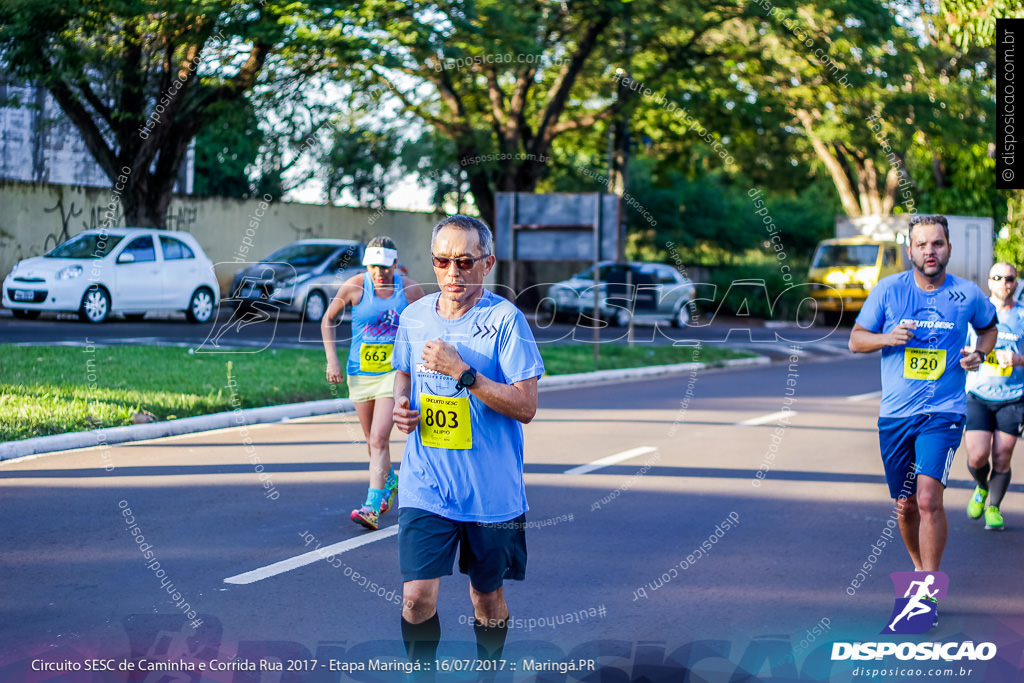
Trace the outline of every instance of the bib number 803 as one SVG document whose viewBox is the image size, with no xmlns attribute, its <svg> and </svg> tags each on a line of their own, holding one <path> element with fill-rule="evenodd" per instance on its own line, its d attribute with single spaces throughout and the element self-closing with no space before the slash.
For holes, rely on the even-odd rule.
<svg viewBox="0 0 1024 683">
<path fill-rule="evenodd" d="M 449 428 L 454 429 L 458 427 L 457 415 L 455 411 L 436 410 L 428 407 L 425 411 L 425 424 L 431 427 L 435 426 L 441 428 Z"/>
</svg>

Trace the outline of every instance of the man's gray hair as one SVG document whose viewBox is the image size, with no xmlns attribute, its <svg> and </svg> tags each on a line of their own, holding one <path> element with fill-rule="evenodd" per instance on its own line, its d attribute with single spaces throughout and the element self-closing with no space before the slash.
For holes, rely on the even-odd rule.
<svg viewBox="0 0 1024 683">
<path fill-rule="evenodd" d="M 436 237 L 442 228 L 452 227 L 464 230 L 475 230 L 478 235 L 478 241 L 484 258 L 493 254 L 493 237 L 490 228 L 483 222 L 478 219 L 459 214 L 447 217 L 434 226 L 431 238 L 431 250 L 433 254 Z"/>
</svg>

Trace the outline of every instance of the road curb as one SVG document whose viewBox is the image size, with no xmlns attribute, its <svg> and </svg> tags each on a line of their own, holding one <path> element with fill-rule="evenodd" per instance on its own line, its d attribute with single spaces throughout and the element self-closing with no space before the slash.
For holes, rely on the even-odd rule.
<svg viewBox="0 0 1024 683">
<path fill-rule="evenodd" d="M 755 356 L 757 357 L 727 360 L 708 364 L 696 362 L 622 369 L 594 371 L 592 372 L 542 377 L 537 384 L 540 391 L 579 387 L 635 379 L 641 379 L 667 375 L 682 374 L 694 371 L 717 367 L 730 367 L 768 364 L 772 362 L 767 356 Z"/>
<path fill-rule="evenodd" d="M 338 398 L 277 406 L 235 410 L 214 414 L 146 424 L 125 426 L 39 437 L 0 444 L 0 463 L 17 458 L 45 455 L 75 449 L 107 446 L 122 443 L 154 439 L 220 429 L 278 422 L 285 420 L 339 413 L 352 412 L 355 406 L 351 400 Z M 763 355 L 750 358 L 735 359 L 711 363 L 686 363 L 599 371 L 542 377 L 538 383 L 538 391 L 559 390 L 622 381 L 680 374 L 717 367 L 731 367 L 770 364 L 771 360 Z"/>
<path fill-rule="evenodd" d="M 221 429 L 277 422 L 290 419 L 354 411 L 352 400 L 339 398 L 276 406 L 236 410 L 213 414 L 145 424 L 125 426 L 39 437 L 0 444 L 0 462 L 21 457 L 46 454 L 74 449 L 109 445 Z"/>
</svg>

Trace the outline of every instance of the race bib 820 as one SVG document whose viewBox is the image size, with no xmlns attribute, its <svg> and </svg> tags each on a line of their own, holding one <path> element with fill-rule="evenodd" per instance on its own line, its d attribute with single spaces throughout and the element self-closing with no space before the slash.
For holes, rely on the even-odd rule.
<svg viewBox="0 0 1024 683">
<path fill-rule="evenodd" d="M 946 350 L 940 349 L 905 348 L 904 369 L 904 378 L 916 380 L 935 380 L 941 377 L 946 367 Z"/>
</svg>

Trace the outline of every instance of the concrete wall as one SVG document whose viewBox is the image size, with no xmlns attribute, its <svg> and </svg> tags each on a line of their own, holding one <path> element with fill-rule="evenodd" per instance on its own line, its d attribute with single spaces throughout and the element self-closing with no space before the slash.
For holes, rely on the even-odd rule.
<svg viewBox="0 0 1024 683">
<path fill-rule="evenodd" d="M 399 257 L 413 279 L 436 291 L 436 282 L 430 262 L 429 243 L 431 228 L 443 216 L 439 214 L 398 211 L 386 211 L 281 202 L 176 196 L 172 201 L 168 214 L 167 229 L 191 232 L 217 266 L 217 274 L 223 292 L 242 262 L 258 261 L 277 248 L 299 239 L 326 237 L 366 241 L 379 233 L 393 237 L 399 249 Z M 83 230 L 102 226 L 111 196 L 111 189 L 5 181 L 0 181 L 0 280 L 21 259 L 44 254 L 60 243 Z M 116 217 L 110 226 L 124 226 L 123 215 L 116 204 Z"/>
</svg>

